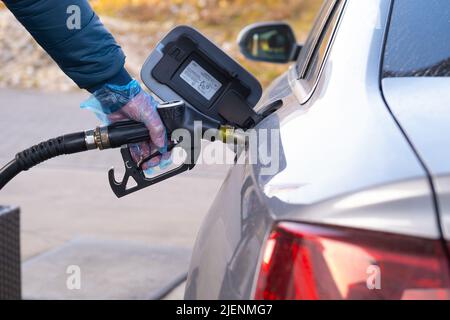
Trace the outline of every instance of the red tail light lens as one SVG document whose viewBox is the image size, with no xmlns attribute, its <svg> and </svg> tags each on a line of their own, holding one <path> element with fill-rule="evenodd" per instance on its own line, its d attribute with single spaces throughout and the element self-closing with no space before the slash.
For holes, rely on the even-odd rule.
<svg viewBox="0 0 450 320">
<path fill-rule="evenodd" d="M 437 240 L 430 240 L 370 231 L 284 222 L 279 224 L 269 236 L 263 254 L 260 271 L 256 286 L 255 299 L 450 299 L 449 267 L 442 243 Z"/>
</svg>

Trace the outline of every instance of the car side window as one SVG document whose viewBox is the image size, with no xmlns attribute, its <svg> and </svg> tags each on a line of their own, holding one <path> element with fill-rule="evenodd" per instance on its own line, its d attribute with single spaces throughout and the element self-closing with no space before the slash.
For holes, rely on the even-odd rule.
<svg viewBox="0 0 450 320">
<path fill-rule="evenodd" d="M 320 30 L 311 30 L 310 38 L 314 38 L 315 40 L 308 39 L 307 45 L 311 46 L 305 48 L 309 52 L 304 52 L 303 65 L 298 64 L 298 75 L 299 79 L 304 80 L 303 83 L 307 92 L 311 91 L 319 75 L 321 67 L 325 60 L 329 46 L 333 37 L 334 32 L 338 23 L 341 12 L 345 3 L 345 0 L 337 0 L 325 2 L 322 8 L 318 19 L 322 19 L 322 23 L 316 21 L 315 28 L 319 25 L 321 25 Z M 309 42 L 314 42 L 314 47 Z M 299 63 L 300 61 L 301 57 L 299 57 Z"/>
</svg>

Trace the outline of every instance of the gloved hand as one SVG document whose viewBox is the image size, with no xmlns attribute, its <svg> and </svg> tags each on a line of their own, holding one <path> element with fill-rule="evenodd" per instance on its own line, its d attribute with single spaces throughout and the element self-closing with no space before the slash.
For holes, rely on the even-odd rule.
<svg viewBox="0 0 450 320">
<path fill-rule="evenodd" d="M 106 85 L 93 93 L 90 98 L 81 104 L 81 108 L 92 110 L 103 123 L 107 125 L 115 122 L 130 119 L 144 123 L 149 130 L 151 141 L 134 144 L 130 145 L 130 152 L 133 158 L 136 163 L 158 150 L 163 155 L 154 158 L 143 164 L 142 167 L 146 174 L 152 174 L 153 168 L 159 165 L 160 168 L 165 168 L 171 163 L 170 158 L 170 153 L 167 152 L 167 142 L 166 131 L 158 113 L 156 109 L 158 104 L 156 100 L 142 89 L 136 80 L 133 80 L 125 86 Z"/>
</svg>

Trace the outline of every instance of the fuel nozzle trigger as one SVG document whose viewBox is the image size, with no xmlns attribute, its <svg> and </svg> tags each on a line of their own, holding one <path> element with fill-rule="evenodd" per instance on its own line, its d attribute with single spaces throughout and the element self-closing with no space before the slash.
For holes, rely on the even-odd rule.
<svg viewBox="0 0 450 320">
<path fill-rule="evenodd" d="M 108 172 L 108 177 L 110 185 L 115 195 L 119 198 L 142 189 L 167 179 L 185 171 L 192 169 L 196 163 L 196 158 L 190 163 L 184 163 L 178 167 L 164 172 L 154 177 L 146 177 L 143 171 L 140 167 L 132 158 L 128 146 L 123 146 L 120 151 L 124 162 L 125 172 L 121 181 L 117 181 L 115 178 L 114 168 L 111 168 Z M 137 183 L 129 187 L 128 185 L 130 177 Z M 194 157 L 196 153 L 195 150 L 190 150 L 190 154 Z M 158 155 L 160 153 L 151 155 L 151 158 Z"/>
<path fill-rule="evenodd" d="M 202 133 L 211 128 L 216 128 L 220 127 L 220 123 L 216 120 L 212 119 L 196 110 L 185 105 L 183 101 L 162 103 L 158 108 L 158 112 L 167 130 L 167 134 L 170 140 L 168 151 L 176 147 L 184 150 L 187 156 L 182 164 L 175 168 L 167 170 L 158 175 L 150 177 L 146 177 L 141 167 L 142 164 L 161 153 L 156 152 L 137 163 L 132 159 L 128 144 L 129 143 L 138 141 L 132 139 L 133 135 L 128 133 L 139 131 L 133 127 L 137 124 L 129 121 L 111 125 L 108 129 L 109 136 L 110 138 L 127 136 L 128 142 L 121 140 L 121 153 L 125 168 L 125 172 L 122 180 L 118 182 L 115 178 L 114 167 L 109 170 L 108 175 L 110 186 L 117 197 L 121 197 L 167 179 L 188 170 L 194 168 L 200 153 Z M 182 136 L 175 140 L 173 136 L 176 129 L 184 129 L 185 134 L 191 135 L 189 141 L 183 141 Z M 142 138 L 142 125 L 140 123 L 141 131 L 140 141 L 146 141 L 150 137 Z M 137 183 L 128 187 L 130 177 Z M 195 125 L 195 121 L 201 121 L 201 128 Z M 196 130 L 202 131 L 196 133 Z M 126 130 L 127 134 L 123 134 Z"/>
</svg>

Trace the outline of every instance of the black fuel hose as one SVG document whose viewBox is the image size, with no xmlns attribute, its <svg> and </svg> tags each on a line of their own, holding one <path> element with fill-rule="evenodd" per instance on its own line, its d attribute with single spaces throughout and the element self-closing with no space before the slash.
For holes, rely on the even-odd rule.
<svg viewBox="0 0 450 320">
<path fill-rule="evenodd" d="M 55 157 L 62 155 L 76 153 L 88 150 L 85 139 L 86 137 L 85 132 L 80 132 L 76 133 L 68 134 L 55 138 L 53 138 L 35 145 L 16 154 L 15 158 L 8 163 L 4 167 L 0 169 L 0 189 L 1 189 L 20 172 L 25 171 L 40 163 Z"/>
<path fill-rule="evenodd" d="M 123 121 L 84 132 L 80 132 L 68 134 L 53 138 L 35 145 L 16 154 L 14 159 L 0 169 L 0 190 L 19 173 L 27 170 L 43 162 L 58 156 L 82 152 L 93 149 L 103 149 L 116 148 L 126 144 L 146 141 L 150 140 L 149 131 L 143 123 L 131 121 Z"/>
</svg>

